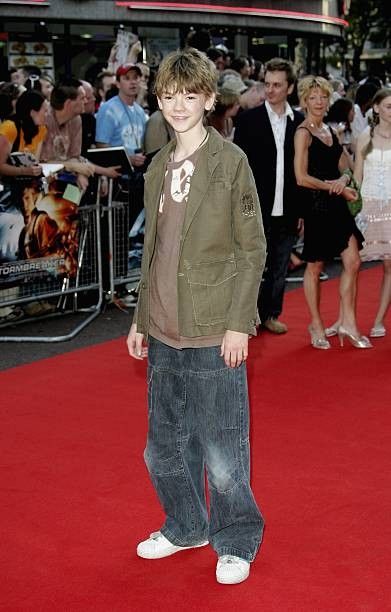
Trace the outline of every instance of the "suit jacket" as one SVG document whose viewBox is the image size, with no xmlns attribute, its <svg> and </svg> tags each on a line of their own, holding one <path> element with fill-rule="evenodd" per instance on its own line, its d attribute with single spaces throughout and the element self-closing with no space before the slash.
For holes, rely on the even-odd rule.
<svg viewBox="0 0 391 612">
<path fill-rule="evenodd" d="M 269 227 L 275 194 L 276 178 L 277 151 L 273 132 L 265 104 L 244 112 L 239 115 L 234 135 L 234 141 L 247 155 L 255 180 L 260 201 L 265 230 Z M 294 134 L 298 125 L 304 120 L 303 114 L 293 110 L 294 116 L 293 121 L 288 115 L 285 135 L 284 150 L 284 181 L 283 204 L 284 217 L 289 228 L 294 232 L 297 227 L 297 221 L 300 215 L 300 197 L 294 171 Z"/>
<path fill-rule="evenodd" d="M 208 128 L 209 138 L 205 147 L 201 149 L 195 171 L 192 177 L 181 238 L 178 271 L 178 314 L 180 334 L 187 337 L 217 335 L 224 334 L 227 329 L 247 333 L 254 333 L 258 290 L 265 262 L 266 248 L 260 209 L 254 180 L 246 158 L 242 151 L 232 143 L 226 141 L 212 128 Z M 150 268 L 155 246 L 159 200 L 163 185 L 167 162 L 175 146 L 175 142 L 171 142 L 156 154 L 145 176 L 145 192 L 144 199 L 146 219 L 145 235 L 137 309 L 133 319 L 137 324 L 137 331 L 147 335 L 149 326 L 149 296 Z"/>
</svg>

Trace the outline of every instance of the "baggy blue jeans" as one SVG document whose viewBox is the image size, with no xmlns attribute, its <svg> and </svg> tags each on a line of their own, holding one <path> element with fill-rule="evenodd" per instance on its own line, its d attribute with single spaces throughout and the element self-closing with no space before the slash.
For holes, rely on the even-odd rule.
<svg viewBox="0 0 391 612">
<path fill-rule="evenodd" d="M 249 476 L 249 418 L 246 367 L 244 363 L 238 368 L 228 368 L 220 354 L 220 347 L 176 350 L 149 336 L 148 371 L 148 413 L 149 429 L 144 457 L 150 476 L 166 515 L 165 523 L 160 530 L 171 543 L 180 546 L 193 546 L 208 539 L 218 556 L 230 554 L 249 561 L 253 560 L 261 543 L 264 523 L 250 487 Z M 205 468 L 208 481 L 210 513 L 207 509 L 205 485 Z"/>
</svg>

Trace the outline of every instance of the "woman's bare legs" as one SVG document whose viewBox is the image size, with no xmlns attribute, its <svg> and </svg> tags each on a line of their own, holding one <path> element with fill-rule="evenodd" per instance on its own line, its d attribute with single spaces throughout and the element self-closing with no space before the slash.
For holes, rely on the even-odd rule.
<svg viewBox="0 0 391 612">
<path fill-rule="evenodd" d="M 326 328 L 327 332 L 326 333 L 327 336 L 332 336 L 337 334 L 337 331 L 339 327 L 342 323 L 343 318 L 342 307 L 341 301 L 340 301 L 338 317 L 336 321 L 329 327 Z M 354 299 L 355 309 L 356 311 L 357 293 L 357 283 L 356 281 L 354 288 Z"/>
<path fill-rule="evenodd" d="M 355 336 L 360 336 L 357 326 L 356 317 L 357 278 L 361 263 L 356 238 L 352 235 L 349 240 L 348 246 L 341 254 L 343 268 L 340 279 L 340 325 Z"/>
<path fill-rule="evenodd" d="M 383 270 L 384 272 L 381 286 L 380 295 L 380 301 L 378 310 L 375 318 L 374 327 L 384 325 L 384 319 L 387 313 L 391 300 L 391 260 L 385 260 L 383 263 Z"/>
<path fill-rule="evenodd" d="M 320 337 L 324 337 L 324 328 L 320 313 L 320 284 L 319 275 L 323 269 L 324 263 L 319 261 L 315 262 L 308 262 L 304 274 L 304 291 L 311 318 L 310 328 Z"/>
</svg>

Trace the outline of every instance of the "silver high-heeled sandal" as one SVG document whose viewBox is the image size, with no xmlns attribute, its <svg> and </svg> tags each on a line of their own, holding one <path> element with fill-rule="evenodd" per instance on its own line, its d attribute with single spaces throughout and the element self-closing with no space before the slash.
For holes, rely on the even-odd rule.
<svg viewBox="0 0 391 612">
<path fill-rule="evenodd" d="M 311 339 L 311 344 L 313 348 L 325 350 L 332 348 L 329 342 L 324 336 L 320 336 L 316 333 L 310 325 L 308 329 Z"/>
<path fill-rule="evenodd" d="M 356 336 L 354 335 L 343 327 L 339 325 L 338 331 L 338 335 L 341 347 L 343 347 L 344 343 L 344 339 L 347 338 L 354 347 L 362 349 L 372 348 L 373 346 L 370 341 L 366 336 Z"/>
<path fill-rule="evenodd" d="M 337 335 L 338 333 L 338 324 L 333 324 L 332 326 L 328 327 L 325 328 L 324 331 L 326 337 L 332 337 Z"/>
<path fill-rule="evenodd" d="M 370 331 L 370 332 L 369 336 L 373 338 L 384 337 L 386 334 L 386 328 L 381 324 L 376 324 L 378 325 L 374 325 Z"/>
</svg>

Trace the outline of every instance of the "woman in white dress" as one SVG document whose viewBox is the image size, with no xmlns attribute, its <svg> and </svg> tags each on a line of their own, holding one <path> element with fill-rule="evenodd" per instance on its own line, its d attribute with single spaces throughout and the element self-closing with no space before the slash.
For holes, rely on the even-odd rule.
<svg viewBox="0 0 391 612">
<path fill-rule="evenodd" d="M 354 175 L 361 188 L 363 203 L 363 209 L 356 218 L 356 222 L 365 239 L 364 247 L 360 254 L 363 261 L 383 260 L 383 277 L 381 286 L 379 307 L 370 333 L 370 337 L 383 337 L 386 333 L 384 321 L 391 299 L 391 89 L 385 87 L 376 93 L 373 100 L 373 124 L 358 137 Z"/>
</svg>

